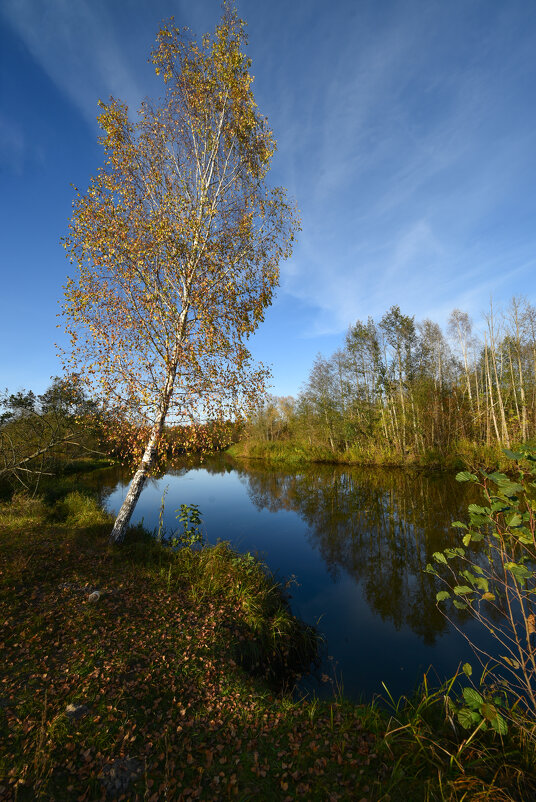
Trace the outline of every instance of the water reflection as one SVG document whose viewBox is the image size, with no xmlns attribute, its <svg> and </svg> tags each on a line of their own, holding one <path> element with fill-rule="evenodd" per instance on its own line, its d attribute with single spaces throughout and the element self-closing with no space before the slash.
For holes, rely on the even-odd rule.
<svg viewBox="0 0 536 802">
<path fill-rule="evenodd" d="M 240 462 L 222 456 L 182 463 L 163 477 L 151 480 L 141 497 L 132 523 L 144 520 L 145 526 L 157 527 L 161 496 L 167 487 L 165 525 L 171 530 L 176 524 L 174 511 L 183 503 L 199 505 L 209 541 L 229 539 L 238 550 L 258 552 L 280 579 L 296 574 L 300 585 L 293 590 L 292 609 L 308 623 L 317 625 L 326 638 L 329 654 L 333 656 L 349 697 L 371 696 L 381 690 L 382 679 L 395 694 L 409 691 L 432 663 L 442 678 L 452 674 L 461 660 L 471 658 L 471 650 L 436 608 L 435 599 L 440 586 L 438 579 L 424 571 L 434 552 L 459 543 L 459 533 L 450 526 L 451 521 L 465 518 L 467 505 L 476 500 L 474 488 L 458 484 L 452 475 L 433 475 L 397 469 L 385 470 L 313 465 L 298 471 L 275 470 L 258 461 Z M 112 471 L 100 476 L 100 492 L 110 510 L 117 511 L 126 492 L 128 478 Z M 455 610 L 456 622 L 474 639 L 481 637 L 465 612 Z"/>
<path fill-rule="evenodd" d="M 432 561 L 432 553 L 457 544 L 459 536 L 449 523 L 464 517 L 469 501 L 466 486 L 458 484 L 452 476 L 426 474 L 406 471 L 316 466 L 296 474 L 267 471 L 252 462 L 238 469 L 252 502 L 258 509 L 293 510 L 307 523 L 311 545 L 319 550 L 334 582 L 342 570 L 361 582 L 368 604 L 385 620 L 390 620 L 397 629 L 407 624 L 427 644 L 433 644 L 437 634 L 447 630 L 447 622 L 435 605 L 436 592 L 440 589 L 437 578 L 425 572 L 425 565 Z"/>
</svg>

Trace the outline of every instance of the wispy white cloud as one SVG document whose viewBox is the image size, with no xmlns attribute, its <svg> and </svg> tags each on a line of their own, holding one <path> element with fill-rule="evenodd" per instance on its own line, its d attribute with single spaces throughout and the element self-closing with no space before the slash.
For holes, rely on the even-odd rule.
<svg viewBox="0 0 536 802">
<path fill-rule="evenodd" d="M 520 105 L 527 98 L 527 84 L 534 78 L 534 32 L 523 39 L 519 14 L 479 3 L 410 0 L 406 3 L 346 2 L 330 14 L 319 0 L 298 0 L 260 4 L 253 0 L 240 0 L 238 9 L 248 20 L 260 111 L 268 113 L 279 145 L 273 178 L 290 189 L 302 211 L 303 227 L 293 259 L 282 266 L 282 292 L 311 308 L 306 336 L 342 332 L 354 319 L 381 314 L 394 302 L 418 316 L 446 316 L 450 307 L 468 305 L 527 272 L 532 244 L 516 240 L 512 230 L 501 240 L 501 215 L 510 222 L 519 212 L 516 194 L 523 182 L 528 193 L 527 165 L 533 163 L 535 112 Z M 211 29 L 220 12 L 219 0 L 158 0 L 149 8 L 137 0 L 122 0 L 121 7 L 104 0 L 4 0 L 1 10 L 43 69 L 93 125 L 97 98 L 114 94 L 135 108 L 146 93 L 153 94 L 152 69 L 145 63 L 159 19 L 175 13 L 178 24 L 188 24 L 197 32 Z M 14 155 L 18 144 L 14 134 L 1 133 L 10 142 Z"/>
<path fill-rule="evenodd" d="M 23 176 L 26 171 L 42 165 L 45 159 L 44 151 L 41 143 L 30 136 L 16 119 L 10 119 L 5 113 L 0 113 L 0 170 L 11 173 L 19 178 Z"/>
<path fill-rule="evenodd" d="M 523 273 L 530 257 L 530 243 L 515 249 L 510 236 L 500 246 L 501 211 L 511 226 L 519 202 L 517 190 L 533 157 L 533 138 L 525 122 L 518 127 L 515 120 L 527 116 L 511 95 L 533 61 L 530 46 L 535 40 L 519 41 L 519 19 L 505 11 L 480 26 L 478 43 L 470 36 L 456 38 L 457 29 L 474 31 L 469 9 L 459 3 L 448 9 L 434 3 L 403 10 L 394 5 L 376 27 L 356 14 L 338 32 L 337 48 L 319 38 L 311 43 L 308 76 L 298 67 L 298 81 L 284 85 L 280 77 L 278 88 L 288 96 L 279 125 L 282 171 L 294 176 L 294 190 L 303 211 L 304 229 L 291 267 L 283 269 L 283 291 L 312 306 L 308 336 L 342 332 L 353 319 L 380 314 L 395 302 L 421 317 L 438 313 L 443 320 L 461 297 L 473 306 L 473 298 L 497 289 L 507 291 L 508 279 Z M 514 54 L 510 52 L 509 40 L 520 42 Z M 302 97 L 314 112 L 307 115 Z M 297 113 L 303 126 L 296 128 Z M 474 292 L 466 289 L 472 279 Z"/>
<path fill-rule="evenodd" d="M 135 69 L 127 56 L 111 17 L 109 4 L 96 0 L 50 0 L 46 3 L 35 0 L 4 0 L 1 12 L 21 38 L 36 61 L 60 90 L 64 92 L 90 122 L 94 122 L 99 98 L 106 99 L 111 95 L 117 96 L 136 109 L 143 96 L 143 82 L 139 78 L 139 65 Z"/>
</svg>

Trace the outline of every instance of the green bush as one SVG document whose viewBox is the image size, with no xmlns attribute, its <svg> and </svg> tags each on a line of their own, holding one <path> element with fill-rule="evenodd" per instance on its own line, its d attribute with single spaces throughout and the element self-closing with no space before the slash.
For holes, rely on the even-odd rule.
<svg viewBox="0 0 536 802">
<path fill-rule="evenodd" d="M 510 476 L 499 471 L 474 473 L 463 471 L 457 474 L 457 481 L 473 483 L 481 487 L 484 503 L 468 505 L 468 522 L 456 521 L 451 525 L 460 530 L 460 545 L 433 554 L 434 564 L 429 564 L 426 570 L 440 577 L 446 588 L 437 593 L 437 601 L 449 619 L 448 604 L 465 611 L 492 635 L 495 647 L 491 653 L 471 643 L 489 679 L 516 696 L 518 703 L 536 714 L 536 658 L 535 654 L 536 620 L 536 455 L 527 450 L 522 452 L 504 451 L 513 471 Z M 470 707 L 474 717 L 479 711 Z"/>
</svg>

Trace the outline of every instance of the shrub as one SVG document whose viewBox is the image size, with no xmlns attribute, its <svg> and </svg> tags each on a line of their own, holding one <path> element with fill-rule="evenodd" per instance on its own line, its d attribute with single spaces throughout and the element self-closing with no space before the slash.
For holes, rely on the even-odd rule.
<svg viewBox="0 0 536 802">
<path fill-rule="evenodd" d="M 484 505 L 471 504 L 468 509 L 469 519 L 467 523 L 456 521 L 451 525 L 461 531 L 461 545 L 433 554 L 434 565 L 429 564 L 426 570 L 442 578 L 446 588 L 437 594 L 438 604 L 454 606 L 467 612 L 492 635 L 496 648 L 493 655 L 471 642 L 473 649 L 485 667 L 489 678 L 515 694 L 519 702 L 534 714 L 536 710 L 536 659 L 534 650 L 536 630 L 536 502 L 534 490 L 536 486 L 536 456 L 528 450 L 524 452 L 504 452 L 511 462 L 515 480 L 500 471 L 489 473 L 481 470 L 480 477 L 465 470 L 457 474 L 457 481 L 476 483 L 482 488 Z"/>
</svg>

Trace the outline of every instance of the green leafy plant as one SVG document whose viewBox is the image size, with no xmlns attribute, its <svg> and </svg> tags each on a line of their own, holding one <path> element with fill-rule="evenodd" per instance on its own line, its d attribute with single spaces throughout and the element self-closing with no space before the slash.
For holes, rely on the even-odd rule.
<svg viewBox="0 0 536 802">
<path fill-rule="evenodd" d="M 527 450 L 518 452 L 505 451 L 506 456 L 514 462 L 513 469 L 517 475 L 514 479 L 499 471 L 477 475 L 468 471 L 457 473 L 457 481 L 473 483 L 481 488 L 484 499 L 484 505 L 470 504 L 468 524 L 457 520 L 451 525 L 461 531 L 462 545 L 432 554 L 435 564 L 428 564 L 426 570 L 438 576 L 447 588 L 437 593 L 437 604 L 452 604 L 457 608 L 465 611 L 491 634 L 496 648 L 491 652 L 469 641 L 481 662 L 487 664 L 486 672 L 491 680 L 507 686 L 510 692 L 514 692 L 522 705 L 536 713 L 536 661 L 534 637 L 536 633 L 535 607 L 536 603 L 536 456 Z M 469 692 L 462 715 L 465 722 L 486 721 L 499 732 L 503 725 L 485 701 L 477 701 L 477 697 Z M 449 620 L 448 607 L 442 609 Z"/>
<path fill-rule="evenodd" d="M 176 517 L 178 522 L 182 524 L 183 531 L 179 534 L 177 533 L 172 539 L 172 546 L 177 547 L 186 547 L 191 548 L 196 545 L 202 545 L 205 540 L 201 531 L 202 517 L 198 505 L 192 504 L 193 505 L 181 504 L 179 510 L 176 510 Z"/>
<path fill-rule="evenodd" d="M 463 687 L 461 700 L 457 704 L 450 694 L 446 695 L 447 706 L 450 713 L 454 715 L 461 726 L 467 730 L 474 730 L 474 735 L 479 730 L 485 731 L 489 726 L 500 735 L 506 735 L 508 731 L 508 725 L 500 710 L 505 705 L 506 699 L 497 693 L 492 696 L 484 690 L 483 694 L 473 687 Z M 472 674 L 472 668 L 469 663 L 465 663 L 462 670 L 468 679 Z M 480 682 L 482 687 L 485 677 L 485 671 Z"/>
<path fill-rule="evenodd" d="M 247 552 L 243 554 L 237 554 L 233 559 L 233 565 L 242 569 L 246 574 L 250 575 L 255 571 L 258 564 L 258 561 L 251 552 Z"/>
</svg>

